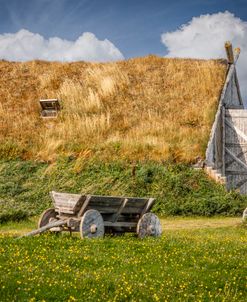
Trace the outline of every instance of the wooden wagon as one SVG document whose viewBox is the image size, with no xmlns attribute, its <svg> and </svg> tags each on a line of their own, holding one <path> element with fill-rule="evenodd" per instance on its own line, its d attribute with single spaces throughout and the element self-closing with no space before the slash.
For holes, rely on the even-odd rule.
<svg viewBox="0 0 247 302">
<path fill-rule="evenodd" d="M 87 195 L 63 193 L 52 191 L 50 194 L 55 208 L 50 208 L 44 211 L 40 218 L 38 225 L 38 229 L 25 235 L 28 236 L 39 234 L 48 230 L 55 232 L 60 232 L 64 231 L 73 232 L 80 232 L 81 238 L 86 238 L 103 237 L 105 233 L 112 234 L 119 234 L 127 232 L 135 232 L 141 238 L 148 236 L 161 236 L 161 225 L 158 217 L 154 214 L 149 212 L 154 204 L 155 198 L 144 198 L 122 197 Z"/>
</svg>

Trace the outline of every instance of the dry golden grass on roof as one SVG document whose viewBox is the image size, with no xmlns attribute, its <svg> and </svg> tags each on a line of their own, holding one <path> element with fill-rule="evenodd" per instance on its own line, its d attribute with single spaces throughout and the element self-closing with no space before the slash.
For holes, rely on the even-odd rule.
<svg viewBox="0 0 247 302">
<path fill-rule="evenodd" d="M 36 61 L 20 63 L 0 61 L 0 155 L 5 156 L 20 155 L 25 158 L 37 158 L 54 160 L 58 154 L 63 154 L 81 156 L 96 156 L 106 159 L 122 158 L 137 159 L 172 160 L 190 162 L 198 156 L 203 157 L 219 98 L 225 78 L 227 67 L 225 61 L 215 60 L 199 60 L 160 58 L 153 56 L 146 57 L 111 63 L 88 63 L 84 62 L 66 63 Z M 47 120 L 40 118 L 40 110 L 38 100 L 47 98 L 58 98 L 62 100 L 62 110 L 57 119 Z"/>
</svg>

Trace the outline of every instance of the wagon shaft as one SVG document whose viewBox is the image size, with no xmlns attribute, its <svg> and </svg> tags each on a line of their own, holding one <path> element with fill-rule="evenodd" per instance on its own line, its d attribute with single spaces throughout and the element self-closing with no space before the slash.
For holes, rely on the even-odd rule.
<svg viewBox="0 0 247 302">
<path fill-rule="evenodd" d="M 63 226 L 67 224 L 67 221 L 59 220 L 58 221 L 54 221 L 38 229 L 28 233 L 18 238 L 33 236 L 34 236 L 38 234 L 40 234 L 55 227 Z"/>
</svg>

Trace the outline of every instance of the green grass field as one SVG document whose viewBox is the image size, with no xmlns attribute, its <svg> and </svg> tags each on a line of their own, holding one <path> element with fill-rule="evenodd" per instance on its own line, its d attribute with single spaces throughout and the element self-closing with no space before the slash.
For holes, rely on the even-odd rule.
<svg viewBox="0 0 247 302">
<path fill-rule="evenodd" d="M 53 163 L 46 163 L 16 160 L 0 160 L 0 301 L 170 301 L 247 301 L 246 257 L 247 251 L 247 228 L 242 225 L 240 216 L 247 205 L 247 198 L 235 192 L 226 192 L 223 186 L 215 183 L 207 177 L 203 171 L 194 170 L 188 165 L 170 163 L 145 161 L 132 163 L 124 161 L 107 163 L 64 157 Z M 57 236 L 50 234 L 29 238 L 15 239 L 16 236 L 23 234 L 35 228 L 38 217 L 42 210 L 51 206 L 49 195 L 50 190 L 75 193 L 86 193 L 102 195 L 131 196 L 151 196 L 157 198 L 153 212 L 166 218 L 162 219 L 164 232 L 162 238 L 141 240 L 132 235 L 127 235 L 120 237 L 107 237 L 102 240 L 82 240 L 75 234 L 71 237 L 67 234 Z M 175 218 L 171 215 L 189 216 Z"/>
<path fill-rule="evenodd" d="M 34 228 L 37 218 L 32 220 L 18 223 L 8 223 L 0 226 L 0 283 L 1 287 L 0 296 L 0 301 L 170 301 L 247 301 L 247 266 L 246 262 L 247 246 L 247 228 L 241 224 L 241 218 L 175 218 L 161 219 L 164 231 L 162 238 L 140 240 L 131 235 L 127 235 L 120 237 L 108 237 L 98 240 L 82 240 L 77 236 L 46 234 L 31 238 L 14 239 L 14 237 L 24 233 Z"/>
</svg>

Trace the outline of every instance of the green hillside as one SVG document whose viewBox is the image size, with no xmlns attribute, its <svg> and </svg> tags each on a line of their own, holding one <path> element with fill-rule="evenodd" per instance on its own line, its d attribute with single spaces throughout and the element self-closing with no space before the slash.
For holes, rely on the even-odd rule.
<svg viewBox="0 0 247 302">
<path fill-rule="evenodd" d="M 136 162 L 135 164 L 123 161 L 116 161 L 109 163 L 104 163 L 93 160 L 89 161 L 65 157 L 52 164 L 29 161 L 0 161 L 0 200 L 1 204 L 0 217 L 0 222 L 22 219 L 34 215 L 40 214 L 43 210 L 51 205 L 49 191 L 53 190 L 77 193 L 85 193 L 107 195 L 155 197 L 157 201 L 153 210 L 161 215 L 203 215 L 207 216 L 216 215 L 240 215 L 247 204 L 247 197 L 241 196 L 235 192 L 227 193 L 222 185 L 217 184 L 208 178 L 203 171 L 194 170 L 187 165 L 156 162 Z"/>
</svg>

